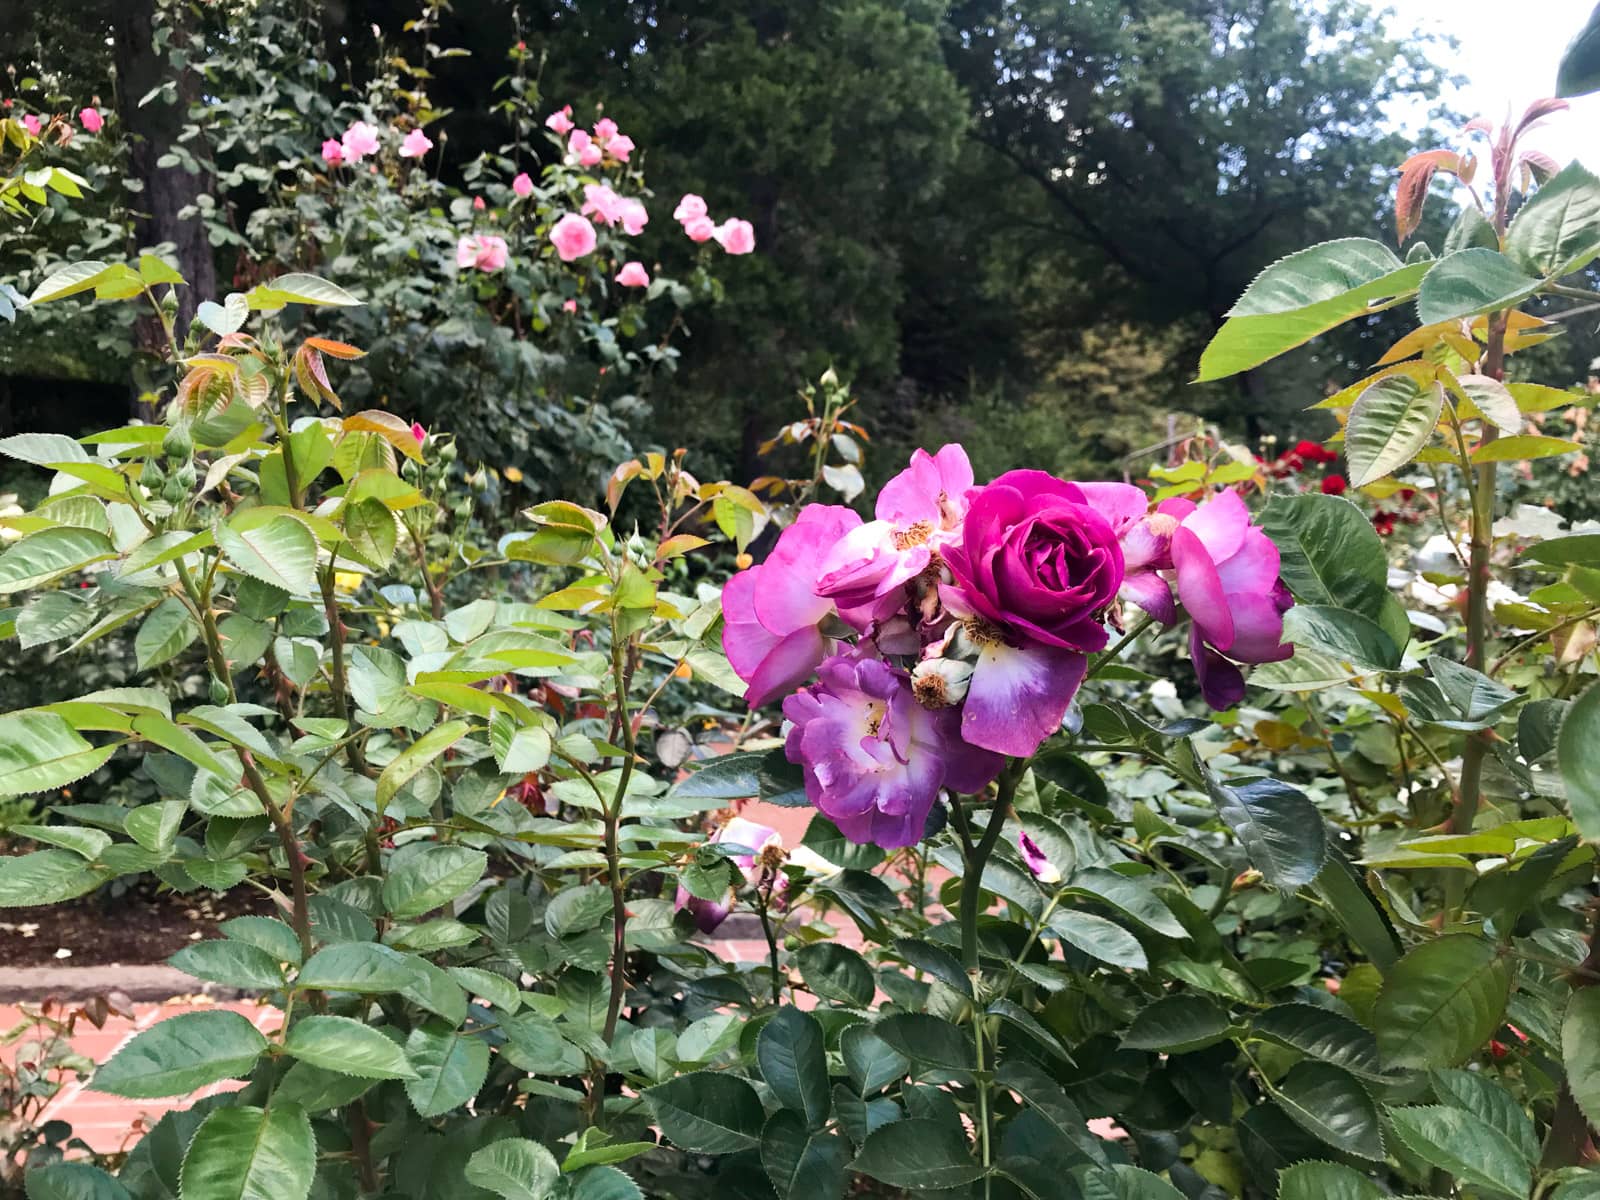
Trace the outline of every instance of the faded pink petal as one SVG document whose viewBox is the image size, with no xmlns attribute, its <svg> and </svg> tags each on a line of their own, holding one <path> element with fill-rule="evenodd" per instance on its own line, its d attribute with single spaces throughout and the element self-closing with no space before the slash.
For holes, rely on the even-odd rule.
<svg viewBox="0 0 1600 1200">
<path fill-rule="evenodd" d="M 709 217 L 703 216 L 693 217 L 683 222 L 684 231 L 691 241 L 698 243 L 703 243 L 710 240 L 715 236 L 717 227 Z"/>
<path fill-rule="evenodd" d="M 621 269 L 614 279 L 620 286 L 634 288 L 648 287 L 650 283 L 650 276 L 642 264 L 637 261 L 629 261 Z"/>
<path fill-rule="evenodd" d="M 551 230 L 550 239 L 562 261 L 571 262 L 592 252 L 597 244 L 597 236 L 593 225 L 583 216 L 569 213 L 561 218 Z"/>
<path fill-rule="evenodd" d="M 572 107 L 568 105 L 550 114 L 545 121 L 545 125 L 558 135 L 563 136 L 572 131 L 575 126 L 571 118 Z"/>
<path fill-rule="evenodd" d="M 705 217 L 708 211 L 706 203 L 703 198 L 696 194 L 688 193 L 682 197 L 673 213 L 673 219 L 681 223 L 685 223 L 696 218 Z"/>
<path fill-rule="evenodd" d="M 321 148 L 321 156 L 328 165 L 338 165 L 342 163 L 344 157 L 342 145 L 339 140 L 330 138 L 324 141 Z"/>
<path fill-rule="evenodd" d="M 349 126 L 342 138 L 342 149 L 344 161 L 354 165 L 369 155 L 376 154 L 381 146 L 378 131 L 374 126 L 362 121 L 356 121 Z"/>
<path fill-rule="evenodd" d="M 716 227 L 713 235 L 726 252 L 731 255 L 741 255 L 751 253 L 755 247 L 755 237 L 753 227 L 750 222 L 739 219 L 731 219 Z"/>
<path fill-rule="evenodd" d="M 399 152 L 399 156 L 405 158 L 420 158 L 433 148 L 434 143 L 421 128 L 413 128 L 403 140 Z"/>
</svg>

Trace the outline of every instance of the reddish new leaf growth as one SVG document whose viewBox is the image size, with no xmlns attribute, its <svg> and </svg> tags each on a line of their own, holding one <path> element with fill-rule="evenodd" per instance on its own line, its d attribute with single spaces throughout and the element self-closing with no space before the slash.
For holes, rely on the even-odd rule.
<svg viewBox="0 0 1600 1200">
<path fill-rule="evenodd" d="M 1441 169 L 1457 174 L 1463 166 L 1461 157 L 1452 151 L 1436 150 L 1415 154 L 1403 164 L 1396 192 L 1396 218 L 1398 241 L 1401 245 L 1414 233 L 1420 222 L 1423 206 L 1429 185 L 1435 172 Z"/>
<path fill-rule="evenodd" d="M 1548 98 L 1535 101 L 1528 106 L 1515 129 L 1515 136 L 1519 137 L 1548 116 L 1558 112 L 1567 110 L 1570 106 L 1566 99 Z"/>
<path fill-rule="evenodd" d="M 307 338 L 305 344 L 327 355 L 343 360 L 352 360 L 361 358 L 365 356 L 365 351 L 343 342 L 317 336 Z"/>
</svg>

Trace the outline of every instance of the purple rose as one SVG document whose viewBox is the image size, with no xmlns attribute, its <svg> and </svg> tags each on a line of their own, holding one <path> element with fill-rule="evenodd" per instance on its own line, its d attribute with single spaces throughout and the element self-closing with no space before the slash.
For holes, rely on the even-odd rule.
<svg viewBox="0 0 1600 1200">
<path fill-rule="evenodd" d="M 1102 649 L 1108 640 L 1102 620 L 1124 584 L 1124 556 L 1112 521 L 1131 503 L 1116 484 L 1085 488 L 1038 471 L 1012 471 L 971 495 L 961 543 L 944 551 L 954 584 L 945 591 L 945 604 L 979 648 L 962 715 L 961 734 L 967 742 L 1005 755 L 1027 756 L 1057 730 L 1087 669 L 1086 652 Z"/>
<path fill-rule="evenodd" d="M 823 559 L 836 542 L 861 524 L 860 516 L 844 506 L 809 505 L 782 534 L 767 560 L 734 576 L 723 589 L 722 603 L 725 622 L 722 645 L 734 670 L 747 684 L 746 700 L 754 709 L 788 692 L 809 677 L 828 652 L 828 641 L 821 632 L 821 623 L 836 610 L 833 599 L 817 595 L 815 590 Z"/>
<path fill-rule="evenodd" d="M 908 676 L 878 659 L 838 654 L 821 664 L 818 683 L 793 694 L 783 703 L 784 715 L 792 724 L 785 746 L 788 759 L 802 766 L 808 799 L 852 841 L 896 849 L 920 841 L 930 812 L 942 787 L 958 792 L 978 792 L 996 776 L 1003 762 L 998 756 L 963 743 L 954 709 L 930 711 L 916 702 Z"/>
<path fill-rule="evenodd" d="M 1157 514 L 1179 522 L 1170 542 L 1178 595 L 1191 620 L 1191 652 L 1204 699 L 1215 709 L 1231 708 L 1244 697 L 1244 680 L 1235 663 L 1260 663 L 1284 660 L 1293 654 L 1293 645 L 1283 643 L 1283 614 L 1294 602 L 1279 576 L 1280 556 L 1277 547 L 1261 529 L 1252 525 L 1248 509 L 1236 492 L 1222 491 L 1197 506 L 1186 500 L 1165 501 Z"/>
<path fill-rule="evenodd" d="M 747 849 L 752 853 L 733 855 L 731 861 L 742 873 L 746 885 L 755 887 L 767 872 L 763 853 L 773 846 L 782 851 L 782 837 L 770 827 L 736 817 L 718 829 L 710 840 L 711 844 L 724 842 Z M 675 908 L 688 910 L 697 928 L 704 934 L 713 933 L 729 915 L 733 906 L 732 891 L 715 900 L 709 900 L 696 896 L 680 883 L 677 890 Z M 777 896 L 787 891 L 788 877 L 777 873 L 769 882 Z"/>
</svg>

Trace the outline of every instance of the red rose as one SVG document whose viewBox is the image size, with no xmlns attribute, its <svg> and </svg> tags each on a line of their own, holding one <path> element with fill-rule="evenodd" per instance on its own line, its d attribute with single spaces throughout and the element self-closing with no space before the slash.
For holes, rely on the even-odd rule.
<svg viewBox="0 0 1600 1200">
<path fill-rule="evenodd" d="M 1343 495 L 1347 489 L 1347 480 L 1340 474 L 1331 474 L 1324 477 L 1321 483 L 1321 493 L 1329 495 Z"/>
</svg>

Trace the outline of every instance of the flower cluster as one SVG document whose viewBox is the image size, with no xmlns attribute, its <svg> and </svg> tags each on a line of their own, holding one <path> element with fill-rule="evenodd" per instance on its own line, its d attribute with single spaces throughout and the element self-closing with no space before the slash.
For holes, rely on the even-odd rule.
<svg viewBox="0 0 1600 1200">
<path fill-rule="evenodd" d="M 713 239 L 729 254 L 740 255 L 752 252 L 755 246 L 754 229 L 750 222 L 735 217 L 718 224 L 710 218 L 706 201 L 698 194 L 688 193 L 682 197 L 673 214 L 690 240 L 700 244 Z"/>
<path fill-rule="evenodd" d="M 545 126 L 559 137 L 565 137 L 568 159 L 576 165 L 588 167 L 601 165 L 608 160 L 615 163 L 627 163 L 636 145 L 632 139 L 619 131 L 615 122 L 608 118 L 601 118 L 594 124 L 592 133 L 577 127 L 572 118 L 572 105 L 566 105 L 546 117 Z"/>
<path fill-rule="evenodd" d="M 1179 601 L 1191 620 L 1190 646 L 1203 696 L 1215 708 L 1233 707 L 1244 694 L 1240 665 L 1284 659 L 1282 614 L 1292 602 L 1279 577 L 1279 554 L 1235 492 L 1164 501 L 1152 511 L 1144 491 L 1128 484 L 1067 482 L 1040 471 L 1014 470 L 979 488 L 963 448 L 948 444 L 936 454 L 916 451 L 908 468 L 883 488 L 870 523 L 845 507 L 812 504 L 784 531 L 767 560 L 736 575 L 723 590 L 724 647 L 753 707 L 783 698 L 787 758 L 803 767 L 808 798 L 853 840 L 891 847 L 915 844 L 941 791 L 977 792 L 998 774 L 1006 756 L 1027 757 L 1060 728 L 1088 668 L 1088 655 L 1105 649 L 1127 601 L 1166 625 L 1177 623 Z"/>
</svg>

